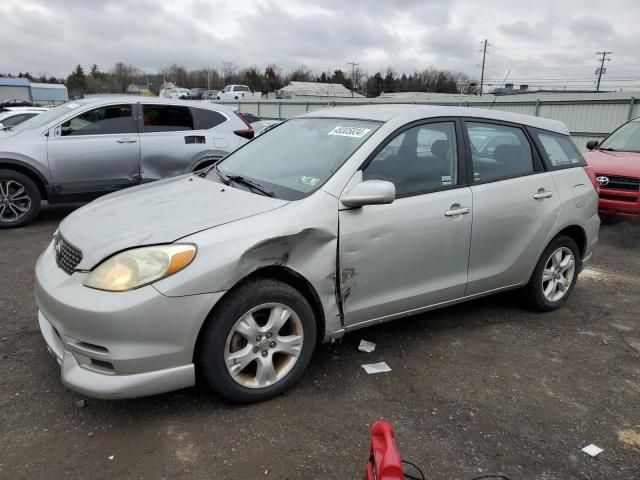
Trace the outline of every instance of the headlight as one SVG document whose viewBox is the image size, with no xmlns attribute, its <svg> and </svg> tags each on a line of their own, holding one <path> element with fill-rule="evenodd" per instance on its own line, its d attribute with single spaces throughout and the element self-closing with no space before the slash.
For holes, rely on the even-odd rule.
<svg viewBox="0 0 640 480">
<path fill-rule="evenodd" d="M 144 286 L 171 275 L 183 269 L 191 263 L 196 253 L 196 246 L 188 244 L 171 244 L 137 248 L 122 252 L 106 260 L 93 270 L 83 283 L 87 287 L 108 291 L 119 292 L 130 290 Z"/>
</svg>

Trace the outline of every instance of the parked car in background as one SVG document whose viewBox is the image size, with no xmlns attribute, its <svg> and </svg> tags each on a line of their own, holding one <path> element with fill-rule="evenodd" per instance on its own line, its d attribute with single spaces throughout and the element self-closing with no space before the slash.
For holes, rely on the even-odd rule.
<svg viewBox="0 0 640 480">
<path fill-rule="evenodd" d="M 188 99 L 195 100 L 201 100 L 202 94 L 208 90 L 204 88 L 193 88 L 189 90 L 189 94 Z"/>
<path fill-rule="evenodd" d="M 218 90 L 207 90 L 201 94 L 201 99 L 206 100 L 213 100 L 217 98 Z"/>
<path fill-rule="evenodd" d="M 218 92 L 217 99 L 220 100 L 240 100 L 254 98 L 261 98 L 261 92 L 252 92 L 248 86 L 244 85 L 226 85 L 222 91 Z"/>
<path fill-rule="evenodd" d="M 1 102 L 0 103 L 0 110 L 4 109 L 8 107 L 29 107 L 33 104 L 29 101 L 21 99 L 8 99 L 10 100 L 5 100 Z"/>
<path fill-rule="evenodd" d="M 330 342 L 353 330 L 510 289 L 522 288 L 532 306 L 543 312 L 559 308 L 569 298 L 584 263 L 590 259 L 598 236 L 597 194 L 565 125 L 549 119 L 474 108 L 376 105 L 315 111 L 287 121 L 234 152 L 206 171 L 116 193 L 78 209 L 63 220 L 50 245 L 37 261 L 35 288 L 41 334 L 61 367 L 63 384 L 85 395 L 124 399 L 193 386 L 197 375 L 224 399 L 237 402 L 263 401 L 286 390 L 301 377 L 319 341 Z M 497 144 L 491 153 L 472 150 L 469 139 L 481 130 L 518 140 Z M 422 149 L 419 138 L 438 138 Z"/>
<path fill-rule="evenodd" d="M 600 188 L 599 207 L 600 213 L 605 219 L 617 217 L 640 217 L 640 118 L 636 118 L 622 125 L 600 143 L 594 140 L 587 143 L 588 152 L 584 155 L 588 163 L 595 173 Z"/>
<path fill-rule="evenodd" d="M 1 111 L 0 112 L 0 130 L 9 127 L 13 127 L 49 109 L 45 107 L 8 107 Z"/>
<path fill-rule="evenodd" d="M 69 102 L 0 132 L 0 229 L 26 225 L 36 217 L 43 199 L 51 203 L 86 201 L 116 190 L 205 168 L 253 138 L 254 130 L 230 108 L 220 104 L 174 100 L 158 98 L 125 96 L 121 97 L 93 98 Z"/>
<path fill-rule="evenodd" d="M 189 99 L 190 94 L 190 90 L 189 90 L 185 88 L 175 88 L 171 89 L 169 94 L 169 98 L 174 99 Z"/>
</svg>

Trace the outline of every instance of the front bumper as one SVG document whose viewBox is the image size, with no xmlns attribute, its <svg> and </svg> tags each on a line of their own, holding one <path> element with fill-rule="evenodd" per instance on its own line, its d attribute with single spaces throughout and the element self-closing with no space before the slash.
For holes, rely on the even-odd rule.
<svg viewBox="0 0 640 480">
<path fill-rule="evenodd" d="M 105 292 L 82 286 L 86 274 L 79 272 L 68 275 L 56 266 L 52 246 L 48 247 L 38 260 L 36 267 L 35 292 L 40 328 L 49 350 L 56 358 L 61 367 L 62 382 L 71 389 L 92 397 L 112 399 L 144 396 L 188 387 L 195 384 L 193 352 L 198 333 L 209 312 L 222 296 L 222 292 L 180 297 L 167 297 L 151 286 L 123 293 Z"/>
<path fill-rule="evenodd" d="M 598 208 L 601 215 L 619 215 L 623 216 L 636 217 L 640 216 L 640 192 L 636 190 L 637 191 L 618 190 L 601 188 L 600 191 Z"/>
</svg>

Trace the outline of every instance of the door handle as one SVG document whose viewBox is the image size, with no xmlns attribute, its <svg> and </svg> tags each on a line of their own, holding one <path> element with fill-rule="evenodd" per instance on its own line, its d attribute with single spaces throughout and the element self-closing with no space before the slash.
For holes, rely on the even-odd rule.
<svg viewBox="0 0 640 480">
<path fill-rule="evenodd" d="M 129 143 L 136 143 L 137 141 L 137 139 L 127 138 L 116 139 L 117 142 L 122 144 Z"/>
<path fill-rule="evenodd" d="M 459 215 L 463 215 L 468 214 L 472 211 L 469 207 L 463 207 L 461 208 L 454 208 L 450 210 L 444 211 L 444 215 L 448 217 Z"/>
<path fill-rule="evenodd" d="M 542 189 L 537 192 L 539 193 L 534 194 L 533 198 L 537 200 L 549 198 L 553 196 L 553 192 L 549 191 L 544 191 L 546 190 Z"/>
</svg>

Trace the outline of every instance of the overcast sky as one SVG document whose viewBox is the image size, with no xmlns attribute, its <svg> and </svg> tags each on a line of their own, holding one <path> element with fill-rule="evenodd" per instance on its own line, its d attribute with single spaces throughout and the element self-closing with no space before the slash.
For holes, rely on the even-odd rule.
<svg viewBox="0 0 640 480">
<path fill-rule="evenodd" d="M 88 68 L 93 62 L 105 70 L 119 60 L 152 72 L 177 62 L 188 68 L 219 67 L 223 61 L 231 61 L 240 66 L 277 64 L 288 70 L 303 64 L 316 72 L 338 68 L 349 69 L 347 62 L 355 60 L 369 73 L 390 67 L 397 72 L 410 72 L 431 66 L 462 71 L 479 79 L 482 39 L 489 38 L 486 79 L 500 83 L 508 72 L 508 81 L 551 85 L 559 78 L 590 82 L 597 65 L 595 52 L 604 49 L 613 51 L 607 77 L 610 86 L 627 86 L 640 77 L 640 0 L 544 0 L 528 1 L 502 0 L 304 0 L 215 1 L 197 0 L 1 0 L 0 8 L 0 73 L 26 71 L 65 77 L 78 62 Z"/>
</svg>

